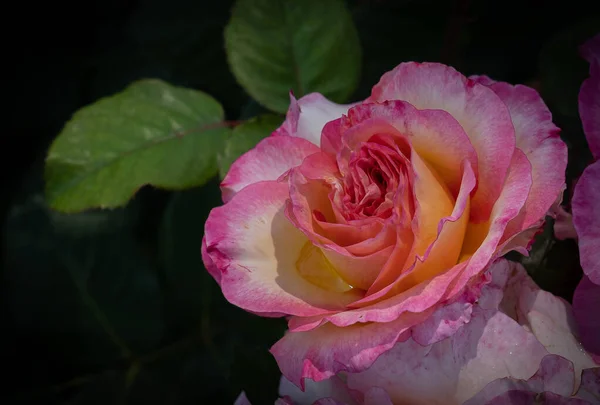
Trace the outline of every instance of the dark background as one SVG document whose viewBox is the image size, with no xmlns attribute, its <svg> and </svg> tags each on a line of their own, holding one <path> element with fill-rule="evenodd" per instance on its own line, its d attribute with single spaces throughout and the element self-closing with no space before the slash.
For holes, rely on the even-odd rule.
<svg viewBox="0 0 600 405">
<path fill-rule="evenodd" d="M 0 151 L 3 197 L 0 201 L 2 243 L 0 367 L 2 371 L 0 403 L 137 404 L 228 404 L 244 389 L 255 405 L 274 403 L 279 371 L 267 349 L 283 334 L 285 321 L 255 317 L 225 302 L 218 287 L 202 267 L 200 251 L 203 224 L 210 208 L 220 204 L 218 179 L 199 189 L 175 193 L 145 188 L 123 209 L 67 215 L 48 210 L 43 197 L 43 161 L 47 148 L 74 110 L 121 90 L 134 79 L 154 77 L 207 92 L 223 104 L 228 119 L 245 119 L 264 111 L 236 83 L 227 66 L 222 35 L 233 2 L 222 0 L 108 0 L 87 2 L 12 3 L 4 12 L 4 65 L 10 68 L 3 78 L 6 110 Z M 450 64 L 466 74 L 486 74 L 498 80 L 531 85 L 542 92 L 570 149 L 569 186 L 591 160 L 577 114 L 577 93 L 589 66 L 577 55 L 577 46 L 600 29 L 597 9 L 591 10 L 591 1 L 570 1 L 554 7 L 545 1 L 424 0 L 420 1 L 348 0 L 363 46 L 363 75 L 353 100 L 364 99 L 382 74 L 404 60 L 438 61 Z M 581 275 L 574 241 L 555 242 L 548 227 L 525 264 L 539 285 L 569 300 Z"/>
</svg>

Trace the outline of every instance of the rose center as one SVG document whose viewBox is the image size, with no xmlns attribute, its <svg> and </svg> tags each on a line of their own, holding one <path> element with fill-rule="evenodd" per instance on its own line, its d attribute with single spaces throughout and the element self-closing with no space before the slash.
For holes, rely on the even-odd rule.
<svg viewBox="0 0 600 405">
<path fill-rule="evenodd" d="M 395 194 L 407 184 L 407 159 L 397 146 L 383 137 L 376 135 L 368 141 L 361 144 L 360 148 L 352 153 L 348 162 L 348 171 L 344 174 L 343 189 L 343 211 L 348 220 L 377 216 L 383 218 L 389 217 L 393 211 Z"/>
</svg>

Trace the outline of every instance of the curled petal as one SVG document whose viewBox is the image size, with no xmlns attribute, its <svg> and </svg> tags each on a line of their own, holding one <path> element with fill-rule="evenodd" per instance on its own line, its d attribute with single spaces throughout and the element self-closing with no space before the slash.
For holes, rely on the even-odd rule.
<svg viewBox="0 0 600 405">
<path fill-rule="evenodd" d="M 381 103 L 366 103 L 351 108 L 348 112 L 348 116 L 330 123 L 324 128 L 323 136 L 327 141 L 327 145 L 332 145 L 329 149 L 329 153 L 334 154 L 341 149 L 344 130 L 350 127 L 358 126 L 367 120 L 369 132 L 364 131 L 361 127 L 360 133 L 363 138 L 354 139 L 348 146 L 351 150 L 368 134 L 377 133 L 373 126 L 374 119 L 378 122 L 384 122 L 408 140 L 411 146 L 427 164 L 431 166 L 439 175 L 447 186 L 456 196 L 460 187 L 462 176 L 462 162 L 467 159 L 476 174 L 478 161 L 476 152 L 469 138 L 459 123 L 448 112 L 440 110 L 418 110 L 408 102 L 399 100 L 394 100 Z M 349 144 L 349 139 L 344 141 Z"/>
<path fill-rule="evenodd" d="M 306 235 L 315 245 L 319 246 L 332 267 L 348 285 L 366 290 L 375 279 L 380 269 L 389 256 L 394 239 L 393 229 L 376 218 L 369 218 L 359 225 L 353 224 L 337 223 L 329 196 L 338 180 L 336 176 L 337 170 L 334 161 L 325 152 L 309 156 L 299 167 L 291 171 L 289 179 L 290 189 L 290 199 L 286 209 L 286 214 L 292 223 Z"/>
<path fill-rule="evenodd" d="M 201 244 L 201 254 L 203 262 L 205 267 L 209 273 L 215 280 L 220 286 L 221 282 L 221 273 L 208 253 L 206 249 L 206 238 L 204 235 Z"/>
<path fill-rule="evenodd" d="M 513 86 L 507 83 L 495 82 L 484 76 L 479 76 L 473 79 L 488 86 L 493 90 L 508 107 L 515 130 L 517 148 L 524 152 L 531 164 L 532 176 L 532 185 L 520 219 L 519 228 L 512 230 L 513 234 L 532 225 L 545 216 L 547 212 L 563 189 L 567 159 L 567 146 L 560 140 L 559 129 L 553 124 L 551 113 L 538 92 L 529 87 L 521 85 Z M 513 236 L 509 233 L 505 238 Z"/>
<path fill-rule="evenodd" d="M 393 347 L 398 340 L 405 340 L 412 334 L 414 340 L 423 343 L 437 342 L 453 334 L 471 319 L 471 310 L 474 302 L 479 293 L 471 294 L 466 292 L 456 301 L 433 309 L 439 298 L 423 289 L 419 297 L 414 289 L 402 294 L 398 299 L 404 310 L 400 315 L 394 313 L 391 321 L 385 320 L 390 311 L 385 301 L 374 305 L 374 308 L 345 311 L 331 317 L 317 316 L 310 318 L 293 317 L 290 321 L 290 329 L 303 332 L 290 332 L 272 347 L 272 352 L 276 358 L 284 375 L 300 386 L 303 378 L 322 380 L 341 371 L 357 372 L 368 368 L 378 356 Z M 368 322 L 375 317 L 382 322 Z M 420 288 L 430 287 L 430 283 Z M 336 326 L 335 321 L 343 327 Z"/>
<path fill-rule="evenodd" d="M 500 195 L 505 177 L 508 171 L 515 146 L 515 133 L 508 108 L 492 90 L 485 86 L 468 79 L 452 68 L 440 64 L 411 62 L 401 64 L 391 71 L 383 75 L 379 83 L 373 87 L 371 97 L 366 101 L 404 100 L 418 109 L 435 109 L 447 111 L 462 127 L 468 136 L 478 156 L 478 187 L 473 197 L 472 206 L 472 215 L 475 221 L 485 221 L 489 216 L 494 203 Z"/>
<path fill-rule="evenodd" d="M 254 148 L 243 155 L 234 162 L 221 184 L 222 195 L 224 202 L 228 201 L 238 192 L 249 184 L 270 180 L 276 180 L 290 169 L 300 164 L 309 155 L 319 152 L 318 148 L 306 140 L 287 136 L 279 136 L 277 137 L 269 137 L 263 140 Z"/>
<path fill-rule="evenodd" d="M 565 318 L 569 311 L 568 304 L 555 297 L 546 295 L 529 278 L 522 266 L 505 260 L 498 260 L 488 271 L 493 277 L 482 289 L 477 304 L 473 305 L 470 320 L 449 337 L 432 344 L 424 346 L 416 342 L 414 331 L 411 338 L 397 343 L 392 349 L 381 354 L 373 364 L 363 372 L 346 374 L 349 389 L 365 393 L 374 385 L 387 391 L 394 403 L 427 404 L 461 404 L 498 379 L 508 378 L 512 388 L 526 392 L 530 385 L 548 397 L 570 397 L 577 389 L 582 368 L 593 366 L 585 352 L 572 350 L 573 332 Z M 474 399 L 469 404 L 485 404 L 500 392 L 492 386 L 483 391 L 484 398 Z M 548 354 L 564 355 L 566 359 Z M 545 357 L 540 371 L 536 371 Z"/>
<path fill-rule="evenodd" d="M 286 120 L 273 135 L 286 135 L 305 139 L 317 146 L 321 146 L 321 135 L 324 125 L 329 122 L 339 118 L 351 108 L 354 104 L 345 105 L 333 103 L 319 93 L 311 93 L 297 100 L 291 93 L 290 96 L 291 101 Z"/>
<path fill-rule="evenodd" d="M 308 316 L 327 313 L 344 308 L 349 303 L 356 299 L 355 293 L 330 291 L 319 287 L 303 278 L 298 271 L 298 261 L 306 245 L 310 243 L 306 237 L 291 224 L 284 214 L 285 203 L 289 195 L 287 184 L 273 181 L 252 184 L 246 187 L 237 194 L 225 205 L 212 210 L 205 224 L 205 256 L 208 267 L 220 271 L 220 284 L 224 295 L 232 303 L 249 311 L 260 313 L 275 313 Z"/>
<path fill-rule="evenodd" d="M 412 328 L 411 335 L 414 340 L 421 345 L 426 346 L 436 343 L 454 334 L 460 327 L 469 322 L 471 318 L 473 305 L 467 297 L 466 297 L 453 303 L 443 306 L 435 312 L 423 322 Z"/>
<path fill-rule="evenodd" d="M 353 325 L 349 327 L 339 327 L 327 322 L 314 329 L 303 332 L 289 332 L 271 348 L 271 352 L 274 356 L 284 376 L 297 386 L 305 390 L 305 380 L 310 379 L 318 382 L 329 378 L 342 371 L 357 372 L 369 367 L 377 358 L 381 354 L 391 349 L 403 332 L 407 331 L 413 326 L 423 321 L 432 311 L 422 313 L 408 313 L 391 322 L 385 323 L 366 323 Z"/>
<path fill-rule="evenodd" d="M 362 373 L 348 375 L 348 384 L 351 389 L 363 391 L 372 386 L 377 386 L 386 390 L 395 403 L 408 403 L 416 405 L 452 404 L 461 404 L 480 390 L 489 382 L 495 379 L 510 375 L 526 378 L 533 374 L 542 357 L 547 353 L 535 338 L 506 315 L 495 311 L 486 311 L 476 308 L 470 322 L 451 337 L 429 346 L 421 346 L 412 339 L 396 344 L 393 349 L 381 355 L 371 367 Z"/>
<path fill-rule="evenodd" d="M 461 265 L 456 265 L 461 253 L 461 245 L 465 236 L 465 232 L 469 217 L 470 195 L 475 186 L 475 178 L 468 162 L 465 161 L 463 179 L 458 197 L 449 215 L 440 218 L 425 210 L 417 215 L 417 220 L 428 215 L 438 219 L 437 227 L 434 238 L 429 237 L 429 243 L 425 244 L 425 251 L 417 251 L 408 259 L 413 261 L 400 275 L 397 271 L 395 257 L 391 256 L 389 261 L 383 269 L 376 282 L 371 288 L 371 294 L 354 304 L 361 307 L 384 298 L 397 296 L 400 292 L 405 291 L 429 279 L 431 284 L 443 289 L 438 295 L 438 299 L 442 299 L 446 286 L 435 283 L 444 280 L 453 281 L 445 277 L 441 277 L 440 273 L 446 271 L 446 276 L 453 273 L 451 269 L 455 269 Z M 422 234 L 417 236 L 422 240 L 428 241 Z M 430 231 L 433 224 L 428 225 Z"/>
<path fill-rule="evenodd" d="M 528 328 L 544 346 L 549 353 L 558 355 L 570 360 L 573 364 L 575 372 L 575 385 L 572 394 L 579 388 L 581 371 L 586 368 L 590 368 L 596 366 L 590 355 L 585 351 L 576 332 L 576 324 L 570 304 L 564 300 L 540 289 L 527 274 L 522 265 L 514 263 L 512 268 L 515 273 L 509 282 L 501 306 L 503 310 L 521 324 Z"/>
<path fill-rule="evenodd" d="M 509 397 L 508 391 L 519 391 L 533 393 L 551 392 L 560 396 L 569 398 L 572 395 L 574 382 L 574 372 L 572 363 L 566 359 L 555 355 L 547 355 L 542 359 L 539 370 L 532 377 L 527 380 L 519 380 L 509 377 L 502 378 L 489 383 L 483 390 L 467 401 L 464 405 L 474 405 L 487 404 L 495 398 L 500 396 L 505 397 Z"/>
<path fill-rule="evenodd" d="M 451 297 L 463 290 L 465 285 L 473 278 L 480 274 L 496 257 L 502 237 L 509 222 L 519 214 L 526 200 L 531 184 L 531 167 L 524 153 L 515 148 L 509 173 L 504 183 L 504 187 L 500 196 L 494 205 L 489 222 L 477 224 L 470 223 L 467 229 L 463 246 L 461 261 L 465 259 L 467 264 L 462 272 L 455 280 L 449 295 Z"/>
</svg>

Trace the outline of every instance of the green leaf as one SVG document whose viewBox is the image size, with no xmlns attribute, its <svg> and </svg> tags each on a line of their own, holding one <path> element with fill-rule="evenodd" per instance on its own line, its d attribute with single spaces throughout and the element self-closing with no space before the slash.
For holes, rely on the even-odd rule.
<svg viewBox="0 0 600 405">
<path fill-rule="evenodd" d="M 232 163 L 243 154 L 253 148 L 259 142 L 270 134 L 281 125 L 283 118 L 276 115 L 268 114 L 251 119 L 234 128 L 231 135 L 227 140 L 224 148 L 217 158 L 220 178 L 223 179 L 227 173 Z"/>
<path fill-rule="evenodd" d="M 352 19 L 342 0 L 238 0 L 233 10 L 232 17 L 225 30 L 225 44 L 230 66 L 238 81 L 253 98 L 275 112 L 285 112 L 289 104 L 289 90 L 299 97 L 312 92 L 319 92 L 335 102 L 344 102 L 352 93 L 357 84 L 360 74 L 361 52 L 358 36 Z"/>
<path fill-rule="evenodd" d="M 539 55 L 539 67 L 541 76 L 542 94 L 552 107 L 562 114 L 575 117 L 579 117 L 578 108 L 578 96 L 581 85 L 584 79 L 589 76 L 589 63 L 580 56 L 579 47 L 587 40 L 597 33 L 600 22 L 599 18 L 589 18 L 559 32 L 545 44 Z"/>
<path fill-rule="evenodd" d="M 223 111 L 219 103 L 209 96 L 199 91 L 172 86 L 160 80 L 148 79 L 135 82 L 121 93 L 100 100 L 78 111 L 68 123 L 50 148 L 46 162 L 46 196 L 52 208 L 65 212 L 75 212 L 94 207 L 111 208 L 124 205 L 140 187 L 147 184 L 166 189 L 183 189 L 203 184 L 217 172 L 215 154 L 220 149 L 229 130 L 223 122 Z"/>
</svg>

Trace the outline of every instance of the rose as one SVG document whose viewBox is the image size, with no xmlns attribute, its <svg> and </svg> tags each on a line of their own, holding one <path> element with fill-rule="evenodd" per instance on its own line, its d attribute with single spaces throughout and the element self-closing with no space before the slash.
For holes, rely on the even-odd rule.
<svg viewBox="0 0 600 405">
<path fill-rule="evenodd" d="M 314 404 L 378 405 L 393 404 L 431 405 L 531 404 L 531 398 L 543 393 L 543 398 L 554 399 L 556 404 L 588 405 L 594 404 L 600 394 L 600 369 L 586 352 L 582 350 L 574 330 L 571 306 L 563 300 L 539 288 L 527 274 L 521 265 L 500 259 L 487 271 L 494 277 L 482 290 L 477 304 L 473 308 L 472 320 L 451 337 L 431 345 L 422 346 L 409 336 L 380 356 L 371 367 L 360 373 L 344 373 L 343 379 L 335 376 L 317 383 L 307 379 L 304 393 L 283 377 L 280 386 L 281 404 L 295 405 Z M 505 398 L 505 402 L 493 402 L 498 397 Z"/>
<path fill-rule="evenodd" d="M 470 319 L 473 304 L 485 279 L 482 275 L 492 260 L 510 249 L 525 251 L 551 205 L 562 193 L 567 153 L 547 108 L 534 89 L 494 82 L 486 77 L 466 78 L 453 69 L 439 64 L 404 63 L 382 77 L 366 101 L 353 105 L 335 105 L 316 93 L 291 102 L 286 121 L 276 132 L 237 160 L 221 184 L 225 205 L 212 210 L 206 223 L 202 249 L 204 263 L 230 302 L 258 315 L 289 316 L 290 331 L 271 349 L 284 375 L 300 387 L 305 377 L 320 381 L 341 371 L 360 372 L 409 332 L 419 344 L 430 344 L 449 336 Z"/>
<path fill-rule="evenodd" d="M 572 202 L 574 228 L 579 236 L 579 246 L 581 250 L 581 263 L 585 273 L 595 284 L 600 284 L 600 252 L 597 248 L 600 238 L 598 231 L 600 227 L 600 207 L 597 203 L 600 196 L 600 51 L 600 33 L 584 44 L 583 52 L 590 63 L 590 77 L 583 82 L 579 97 L 579 110 L 584 131 L 593 156 L 596 161 L 586 168 L 581 176 L 575 189 Z"/>
<path fill-rule="evenodd" d="M 537 376 L 548 383 L 539 391 L 551 391 L 562 396 L 570 396 L 579 390 L 583 369 L 595 369 L 595 373 L 600 371 L 588 353 L 583 350 L 573 327 L 574 323 L 571 306 L 565 301 L 539 288 L 527 274 L 522 265 L 500 259 L 488 271 L 493 277 L 492 281 L 484 287 L 477 303 L 473 307 L 471 321 L 449 338 L 423 347 L 412 337 L 396 344 L 393 349 L 380 356 L 370 368 L 360 373 L 345 375 L 349 389 L 365 392 L 375 386 L 385 389 L 394 403 L 425 404 L 461 404 L 476 405 L 488 403 L 479 399 L 491 394 L 488 384 L 498 379 L 533 380 L 538 368 L 547 369 L 546 361 L 556 365 L 556 357 L 560 356 L 560 364 L 567 367 L 548 368 L 547 375 Z M 513 384 L 513 389 L 519 389 L 518 384 Z M 565 378 L 569 371 L 572 378 Z M 484 393 L 477 395 L 479 391 L 486 389 Z M 464 402 L 476 395 L 471 401 Z"/>
<path fill-rule="evenodd" d="M 573 197 L 571 202 L 572 216 L 563 211 L 561 216 L 555 224 L 555 232 L 558 238 L 573 237 L 578 237 L 581 265 L 583 269 L 584 276 L 576 289 L 573 299 L 575 315 L 581 331 L 583 344 L 600 362 L 600 318 L 597 309 L 600 305 L 600 245 L 600 206 L 598 202 L 600 198 L 600 33 L 586 42 L 582 47 L 582 54 L 590 64 L 590 77 L 585 80 L 581 87 L 579 95 L 579 110 L 583 128 L 593 157 L 596 161 L 588 166 L 578 180 L 573 193 Z"/>
</svg>

